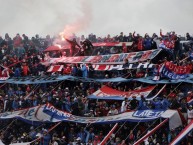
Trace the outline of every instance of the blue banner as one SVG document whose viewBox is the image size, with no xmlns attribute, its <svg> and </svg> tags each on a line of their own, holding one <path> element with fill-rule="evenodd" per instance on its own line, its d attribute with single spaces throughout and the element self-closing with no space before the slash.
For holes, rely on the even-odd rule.
<svg viewBox="0 0 193 145">
<path fill-rule="evenodd" d="M 166 69 L 168 68 L 164 66 L 162 70 L 162 75 L 171 79 L 175 80 L 179 79 L 183 79 L 189 76 L 187 75 L 189 74 L 177 74 L 173 72 L 168 69 Z"/>
<path fill-rule="evenodd" d="M 49 79 L 45 79 L 45 77 L 37 77 L 37 79 L 28 77 L 24 78 L 17 78 L 19 79 L 14 78 L 10 78 L 10 79 L 4 81 L 0 81 L 0 83 L 20 84 L 35 84 L 48 83 L 52 83 L 67 80 L 74 81 L 91 82 L 101 82 L 99 83 L 108 82 L 123 82 L 136 81 L 145 83 L 150 84 L 171 84 L 184 82 L 188 83 L 192 83 L 193 85 L 193 75 L 191 74 L 189 74 L 186 78 L 182 79 L 169 80 L 167 79 L 158 80 L 154 81 L 152 76 L 148 77 L 140 78 L 134 78 L 128 79 L 120 77 L 115 78 L 103 79 L 94 79 L 88 78 L 76 77 L 68 75 L 64 76 L 59 76 L 55 77 L 54 75 L 52 78 L 52 75 Z"/>
<path fill-rule="evenodd" d="M 53 118 L 54 120 L 54 118 L 60 120 L 66 119 L 70 117 L 72 115 L 70 114 L 57 109 L 53 106 L 50 104 L 46 104 L 48 105 L 44 105 L 46 106 L 44 107 L 42 112 L 43 112 L 49 116 L 50 116 L 50 120 L 51 122 Z"/>
</svg>

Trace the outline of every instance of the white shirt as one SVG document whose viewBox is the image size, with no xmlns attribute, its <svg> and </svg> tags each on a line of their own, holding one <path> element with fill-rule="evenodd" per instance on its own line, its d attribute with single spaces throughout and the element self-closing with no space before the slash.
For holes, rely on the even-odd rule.
<svg viewBox="0 0 193 145">
<path fill-rule="evenodd" d="M 111 111 L 110 109 L 108 113 L 109 117 L 111 115 L 117 115 L 118 114 L 118 110 L 116 109 L 113 110 L 112 108 Z"/>
<path fill-rule="evenodd" d="M 193 109 L 191 110 L 188 109 L 187 113 L 188 115 L 188 119 L 193 119 Z"/>
<path fill-rule="evenodd" d="M 58 144 L 55 140 L 53 144 L 54 145 L 58 145 Z"/>
<path fill-rule="evenodd" d="M 127 105 L 128 105 L 126 101 L 123 101 L 121 107 L 121 112 L 125 112 L 127 109 Z"/>
</svg>

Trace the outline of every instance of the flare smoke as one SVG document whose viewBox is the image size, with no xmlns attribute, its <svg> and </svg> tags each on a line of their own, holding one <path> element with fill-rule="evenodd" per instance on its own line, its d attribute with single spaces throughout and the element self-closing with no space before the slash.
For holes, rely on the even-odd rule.
<svg viewBox="0 0 193 145">
<path fill-rule="evenodd" d="M 59 34 L 63 37 L 68 37 L 72 35 L 74 33 L 78 33 L 78 32 L 86 30 L 88 28 L 92 18 L 91 3 L 91 1 L 89 0 L 80 0 L 80 10 L 81 16 L 77 18 L 74 22 L 65 26 L 63 32 L 62 32 Z"/>
</svg>

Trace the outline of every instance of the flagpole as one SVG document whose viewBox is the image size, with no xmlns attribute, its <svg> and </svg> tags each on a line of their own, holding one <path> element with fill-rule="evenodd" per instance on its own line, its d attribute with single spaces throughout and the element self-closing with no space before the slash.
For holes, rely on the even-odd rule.
<svg viewBox="0 0 193 145">
<path fill-rule="evenodd" d="M 133 144 L 134 145 L 139 145 L 147 138 L 151 135 L 157 130 L 161 127 L 167 122 L 168 122 L 169 119 L 165 119 L 165 120 L 155 127 L 155 128 L 145 135 L 143 137 Z"/>
<path fill-rule="evenodd" d="M 193 119 L 181 132 L 177 135 L 169 145 L 177 145 L 175 144 L 179 143 L 179 141 L 185 137 L 193 128 Z"/>
<path fill-rule="evenodd" d="M 105 145 L 105 144 L 110 137 L 111 135 L 117 127 L 118 125 L 118 124 L 117 122 L 114 126 L 109 132 L 99 145 Z"/>
<path fill-rule="evenodd" d="M 179 62 L 182 62 L 190 57 L 189 55 L 188 57 L 186 57 Z"/>
<path fill-rule="evenodd" d="M 116 135 L 121 129 L 125 124 L 127 121 L 125 121 L 119 128 L 115 133 L 114 135 Z M 113 139 L 111 139 L 106 143 L 109 144 L 109 142 Z"/>
<path fill-rule="evenodd" d="M 167 97 L 172 93 L 180 86 L 182 82 L 181 82 L 178 84 L 179 85 L 175 87 L 167 96 Z"/>
<path fill-rule="evenodd" d="M 146 98 L 146 100 L 152 100 L 158 96 L 163 90 L 166 86 L 166 83 L 155 96 L 151 98 Z"/>
<path fill-rule="evenodd" d="M 17 119 L 15 119 L 9 124 L 7 126 L 0 130 L 0 131 L 3 131 L 2 134 L 4 134 L 8 129 Z M 5 130 L 4 129 L 5 129 Z M 4 130 L 4 131 L 3 130 Z"/>
</svg>

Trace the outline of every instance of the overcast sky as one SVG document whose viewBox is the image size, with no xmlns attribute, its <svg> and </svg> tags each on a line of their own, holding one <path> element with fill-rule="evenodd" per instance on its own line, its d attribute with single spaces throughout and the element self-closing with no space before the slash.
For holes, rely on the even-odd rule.
<svg viewBox="0 0 193 145">
<path fill-rule="evenodd" d="M 77 34 L 85 34 L 93 33 L 99 36 L 105 36 L 106 34 L 117 35 L 121 32 L 127 33 L 135 31 L 141 34 L 147 33 L 151 34 L 154 32 L 159 33 L 160 28 L 162 28 L 164 32 L 169 31 L 174 31 L 182 35 L 188 32 L 193 35 L 193 0 L 0 0 L 0 35 L 4 36 L 7 31 L 12 37 L 17 33 L 23 34 L 24 33 L 30 36 L 34 35 L 38 33 L 41 37 L 47 34 L 55 35 L 63 31 L 73 31 Z"/>
</svg>

